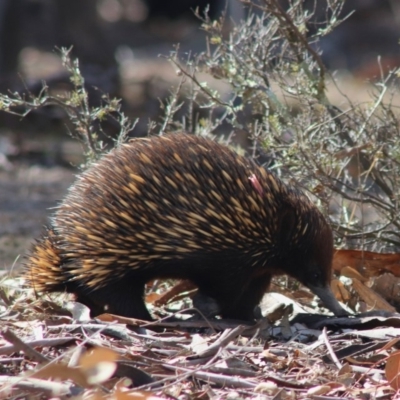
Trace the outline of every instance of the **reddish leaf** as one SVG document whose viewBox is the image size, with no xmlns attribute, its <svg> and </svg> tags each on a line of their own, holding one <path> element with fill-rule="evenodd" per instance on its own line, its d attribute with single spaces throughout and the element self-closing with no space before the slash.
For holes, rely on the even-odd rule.
<svg viewBox="0 0 400 400">
<path fill-rule="evenodd" d="M 390 385 L 394 390 L 398 391 L 400 388 L 400 352 L 396 352 L 391 355 L 388 359 L 386 364 L 385 371 L 386 377 Z"/>
<path fill-rule="evenodd" d="M 362 276 L 367 277 L 378 276 L 385 272 L 390 272 L 394 275 L 400 277 L 400 254 L 396 253 L 385 254 L 365 251 L 349 250 L 337 250 L 334 256 L 333 265 L 334 270 L 341 272 L 344 267 L 351 267 L 358 271 Z"/>
</svg>

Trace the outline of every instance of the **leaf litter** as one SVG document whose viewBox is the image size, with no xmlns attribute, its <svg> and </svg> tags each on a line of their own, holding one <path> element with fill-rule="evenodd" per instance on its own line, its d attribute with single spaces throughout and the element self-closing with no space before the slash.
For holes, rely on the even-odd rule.
<svg viewBox="0 0 400 400">
<path fill-rule="evenodd" d="M 367 254 L 367 262 L 361 263 L 362 255 L 354 251 L 341 251 L 335 257 L 334 268 L 343 277 L 332 282 L 336 297 L 357 314 L 350 318 L 329 317 L 317 311 L 312 295 L 302 288 L 291 290 L 275 281 L 273 289 L 279 293 L 268 293 L 261 309 L 263 317 L 254 324 L 219 319 L 189 318 L 188 298 L 193 296 L 195 289 L 189 282 L 179 282 L 165 291 L 155 281 L 150 284 L 147 299 L 154 314 L 177 317 L 173 319 L 161 318 L 153 322 L 143 321 L 106 314 L 90 320 L 88 308 L 78 303 L 65 302 L 65 295 L 36 299 L 31 289 L 25 288 L 21 278 L 3 279 L 0 295 L 1 328 L 0 335 L 0 398 L 151 399 L 253 399 L 339 399 L 343 398 L 400 399 L 400 316 L 395 313 L 396 298 L 390 290 L 381 290 L 398 277 L 395 255 L 388 255 L 388 263 L 384 265 L 384 255 L 378 254 L 381 266 L 374 259 L 374 253 Z"/>
</svg>

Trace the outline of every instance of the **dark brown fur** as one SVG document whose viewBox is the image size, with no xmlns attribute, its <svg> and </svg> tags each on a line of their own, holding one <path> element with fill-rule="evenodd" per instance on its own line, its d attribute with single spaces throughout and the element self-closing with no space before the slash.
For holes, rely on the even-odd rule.
<svg viewBox="0 0 400 400">
<path fill-rule="evenodd" d="M 94 315 L 106 310 L 116 314 L 144 319 L 151 319 L 143 300 L 145 282 L 156 277 L 191 279 L 199 288 L 201 293 L 216 300 L 224 317 L 240 319 L 252 319 L 254 309 L 267 289 L 272 276 L 278 274 L 289 274 L 316 292 L 336 314 L 342 314 L 342 310 L 329 291 L 333 246 L 331 229 L 314 204 L 301 192 L 284 184 L 274 175 L 226 147 L 206 139 L 184 134 L 134 140 L 112 151 L 79 176 L 55 214 L 47 234 L 35 247 L 28 261 L 28 277 L 36 291 L 65 291 L 75 293 L 78 301 L 88 305 Z"/>
</svg>

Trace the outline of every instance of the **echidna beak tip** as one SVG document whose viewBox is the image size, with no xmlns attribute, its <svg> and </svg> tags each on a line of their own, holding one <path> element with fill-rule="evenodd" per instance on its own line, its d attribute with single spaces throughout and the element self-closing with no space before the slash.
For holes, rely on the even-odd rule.
<svg viewBox="0 0 400 400">
<path fill-rule="evenodd" d="M 316 295 L 320 298 L 326 307 L 331 311 L 338 317 L 345 317 L 351 314 L 345 310 L 340 304 L 334 295 L 329 286 L 321 287 L 320 286 L 308 285 L 309 289 Z"/>
</svg>

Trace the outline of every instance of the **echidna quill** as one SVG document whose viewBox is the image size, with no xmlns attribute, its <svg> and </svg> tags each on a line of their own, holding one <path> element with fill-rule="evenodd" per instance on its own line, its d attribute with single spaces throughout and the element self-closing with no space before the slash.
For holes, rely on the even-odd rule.
<svg viewBox="0 0 400 400">
<path fill-rule="evenodd" d="M 333 250 L 332 231 L 317 207 L 300 191 L 285 184 L 274 175 L 250 160 L 238 155 L 232 150 L 211 140 L 186 134 L 172 134 L 133 140 L 111 151 L 80 175 L 55 213 L 45 236 L 35 246 L 27 262 L 27 277 L 37 292 L 65 291 L 75 293 L 77 301 L 86 304 L 94 316 L 106 311 L 123 316 L 152 320 L 143 300 L 145 283 L 153 278 L 174 278 L 189 279 L 198 286 L 200 293 L 216 300 L 222 317 L 246 320 L 254 319 L 253 311 L 268 288 L 273 275 L 288 274 L 310 288 L 335 315 L 346 315 L 329 288 Z"/>
</svg>

